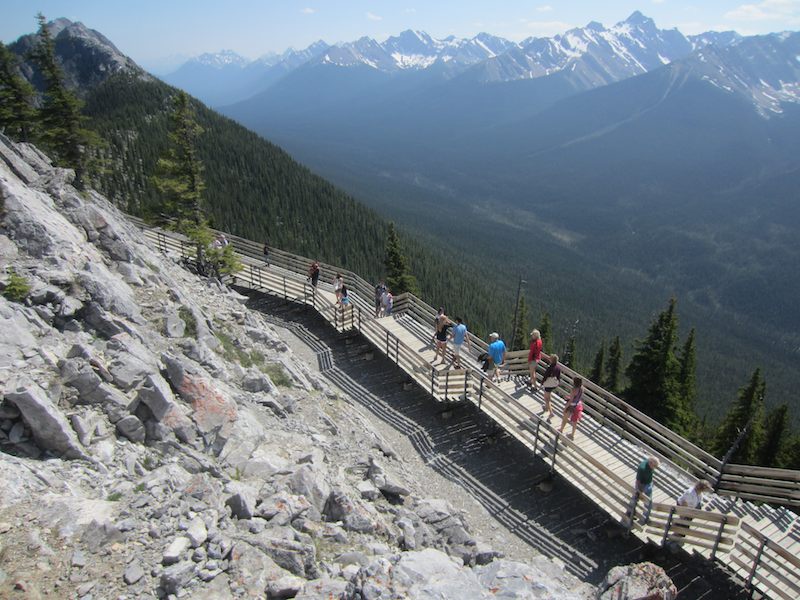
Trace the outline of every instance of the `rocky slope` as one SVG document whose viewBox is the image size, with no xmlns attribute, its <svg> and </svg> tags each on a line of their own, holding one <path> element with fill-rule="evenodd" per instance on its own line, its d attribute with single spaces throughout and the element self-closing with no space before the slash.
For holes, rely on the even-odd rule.
<svg viewBox="0 0 800 600">
<path fill-rule="evenodd" d="M 198 278 L 154 251 L 117 210 L 95 192 L 80 194 L 70 185 L 72 172 L 54 168 L 34 147 L 12 144 L 0 136 L 0 187 L 4 208 L 0 233 L 1 288 L 0 307 L 0 480 L 0 597 L 129 598 L 134 597 L 257 598 L 583 598 L 596 592 L 567 574 L 562 565 L 539 557 L 525 563 L 510 561 L 474 537 L 467 520 L 444 499 L 424 497 L 402 460 L 335 388 L 317 376 L 260 315 L 244 307 L 240 295 Z M 12 270 L 31 286 L 24 298 L 8 299 Z"/>
</svg>

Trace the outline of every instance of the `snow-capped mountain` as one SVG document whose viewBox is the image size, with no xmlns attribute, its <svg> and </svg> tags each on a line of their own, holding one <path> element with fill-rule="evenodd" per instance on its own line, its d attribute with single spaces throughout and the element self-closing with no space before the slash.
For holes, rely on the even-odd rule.
<svg viewBox="0 0 800 600">
<path fill-rule="evenodd" d="M 762 116 L 782 113 L 786 103 L 800 104 L 800 32 L 785 32 L 777 34 L 749 37 L 725 47 L 710 44 L 700 49 L 685 61 L 683 66 L 699 78 L 732 95 L 738 95 L 754 105 Z"/>
<path fill-rule="evenodd" d="M 185 66 L 195 64 L 216 69 L 237 68 L 243 68 L 251 62 L 244 57 L 231 50 L 223 50 L 216 53 L 205 53 L 188 61 Z"/>
</svg>

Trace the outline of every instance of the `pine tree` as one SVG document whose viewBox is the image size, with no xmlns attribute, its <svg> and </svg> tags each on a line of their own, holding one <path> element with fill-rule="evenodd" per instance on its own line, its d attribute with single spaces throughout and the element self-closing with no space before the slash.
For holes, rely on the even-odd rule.
<svg viewBox="0 0 800 600">
<path fill-rule="evenodd" d="M 679 365 L 676 355 L 677 329 L 676 301 L 673 297 L 670 301 L 668 308 L 662 312 L 651 326 L 645 340 L 638 342 L 636 351 L 626 371 L 630 383 L 624 393 L 626 401 L 660 422 L 669 427 L 679 421 L 680 413 L 678 394 L 678 381 Z"/>
<path fill-rule="evenodd" d="M 19 72 L 17 57 L 0 41 L 0 129 L 7 135 L 17 141 L 28 141 L 32 139 L 36 123 L 36 111 L 33 104 L 35 90 Z"/>
<path fill-rule="evenodd" d="M 595 356 L 589 376 L 589 380 L 599 385 L 602 385 L 602 380 L 604 368 L 605 356 L 605 342 L 601 342 L 601 345 Z"/>
<path fill-rule="evenodd" d="M 680 354 L 680 369 L 678 375 L 678 394 L 676 412 L 673 416 L 670 426 L 675 432 L 691 439 L 697 435 L 697 416 L 695 411 L 696 389 L 696 363 L 695 330 L 694 327 L 690 332 Z"/>
<path fill-rule="evenodd" d="M 787 469 L 800 470 L 800 435 L 794 435 L 787 444 L 781 456 L 780 466 Z"/>
<path fill-rule="evenodd" d="M 40 70 L 45 84 L 45 89 L 39 115 L 41 126 L 41 142 L 46 150 L 52 153 L 57 164 L 74 169 L 75 173 L 75 185 L 80 188 L 85 185 L 86 166 L 88 161 L 87 154 L 89 147 L 97 142 L 97 136 L 83 126 L 85 119 L 81 113 L 82 103 L 64 84 L 62 71 L 57 62 L 55 52 L 55 43 L 47 26 L 44 15 L 38 13 L 37 18 L 39 24 L 38 41 L 32 53 L 31 58 Z"/>
<path fill-rule="evenodd" d="M 529 322 L 528 311 L 525 300 L 524 295 L 520 295 L 519 302 L 516 309 L 516 327 L 512 339 L 510 350 L 522 350 L 527 349 L 529 336 L 531 331 Z"/>
<path fill-rule="evenodd" d="M 169 147 L 157 163 L 157 175 L 153 179 L 155 186 L 162 194 L 161 203 L 156 220 L 185 235 L 195 243 L 196 266 L 200 274 L 219 276 L 236 273 L 242 267 L 230 245 L 221 246 L 212 244 L 213 237 L 203 206 L 203 192 L 205 188 L 202 164 L 197 155 L 197 142 L 204 129 L 196 122 L 194 112 L 187 94 L 181 91 L 173 98 L 173 109 L 170 115 Z"/>
<path fill-rule="evenodd" d="M 758 452 L 757 464 L 767 467 L 779 467 L 783 456 L 784 450 L 789 442 L 788 436 L 789 432 L 789 412 L 788 405 L 784 403 L 769 412 L 765 420 L 764 432 L 765 432 L 763 440 Z"/>
<path fill-rule="evenodd" d="M 199 237 L 211 235 L 202 233 L 207 224 L 202 204 L 203 193 L 205 186 L 203 179 L 203 167 L 197 153 L 198 139 L 203 132 L 202 127 L 196 122 L 194 113 L 187 94 L 181 90 L 173 99 L 173 107 L 170 117 L 169 146 L 165 154 L 157 162 L 157 174 L 153 180 L 158 190 L 162 193 L 161 204 L 157 209 L 159 214 L 155 216 L 158 223 L 167 218 L 174 229 L 198 241 L 206 242 Z"/>
<path fill-rule="evenodd" d="M 402 250 L 401 244 L 393 223 L 389 223 L 385 252 L 385 265 L 387 274 L 386 281 L 387 285 L 394 295 L 409 292 L 416 295 L 419 293 L 416 279 L 410 272 L 408 265 L 408 261 Z"/>
<path fill-rule="evenodd" d="M 543 343 L 543 349 L 544 353 L 549 355 L 554 352 L 554 345 L 552 337 L 552 328 L 551 319 L 549 313 L 545 312 L 542 315 L 539 329 Z"/>
<path fill-rule="evenodd" d="M 570 335 L 567 342 L 563 356 L 560 361 L 565 365 L 574 370 L 578 370 L 576 355 L 576 339 L 574 335 Z"/>
<path fill-rule="evenodd" d="M 606 390 L 615 394 L 619 394 L 621 385 L 622 365 L 623 358 L 620 338 L 617 336 L 612 342 L 609 347 L 609 354 L 605 369 L 605 375 L 603 379 L 602 385 Z"/>
<path fill-rule="evenodd" d="M 715 453 L 719 456 L 724 456 L 736 441 L 742 431 L 747 426 L 747 431 L 730 458 L 729 462 L 744 464 L 754 464 L 758 458 L 758 452 L 763 440 L 763 427 L 764 397 L 766 385 L 761 375 L 761 371 L 757 368 L 746 386 L 740 389 L 736 400 L 717 431 L 714 446 Z"/>
</svg>

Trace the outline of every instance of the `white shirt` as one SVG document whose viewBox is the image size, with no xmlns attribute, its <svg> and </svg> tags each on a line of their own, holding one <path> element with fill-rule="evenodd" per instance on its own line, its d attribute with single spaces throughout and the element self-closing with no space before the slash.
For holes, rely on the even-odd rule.
<svg viewBox="0 0 800 600">
<path fill-rule="evenodd" d="M 702 493 L 698 494 L 693 485 L 692 487 L 688 489 L 678 498 L 677 503 L 678 505 L 692 508 L 699 509 L 701 505 L 703 497 Z"/>
</svg>

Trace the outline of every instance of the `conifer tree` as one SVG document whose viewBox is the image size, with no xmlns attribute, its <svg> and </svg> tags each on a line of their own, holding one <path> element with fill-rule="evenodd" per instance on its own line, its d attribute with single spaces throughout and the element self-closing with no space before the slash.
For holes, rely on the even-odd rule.
<svg viewBox="0 0 800 600">
<path fill-rule="evenodd" d="M 645 339 L 638 342 L 636 352 L 625 372 L 630 382 L 624 394 L 626 401 L 668 427 L 673 426 L 679 417 L 678 381 L 679 365 L 676 355 L 677 328 L 676 301 L 673 297 L 670 301 L 668 308 L 662 312 L 652 324 Z"/>
<path fill-rule="evenodd" d="M 794 435 L 787 444 L 782 454 L 780 464 L 782 468 L 797 470 L 800 470 L 800 435 Z"/>
<path fill-rule="evenodd" d="M 690 332 L 679 356 L 680 367 L 677 378 L 678 391 L 673 413 L 667 422 L 671 429 L 682 436 L 692 439 L 697 436 L 698 420 L 695 410 L 696 388 L 696 364 L 695 329 L 693 328 Z"/>
<path fill-rule="evenodd" d="M 715 453 L 721 457 L 725 455 L 736 441 L 742 431 L 747 427 L 747 431 L 728 461 L 743 464 L 754 464 L 758 458 L 758 451 L 763 441 L 763 425 L 764 397 L 766 384 L 761 375 L 761 371 L 757 368 L 752 375 L 748 384 L 740 389 L 736 400 L 717 431 L 714 446 Z"/>
<path fill-rule="evenodd" d="M 409 292 L 416 295 L 419 293 L 416 279 L 410 272 L 407 259 L 403 252 L 398 236 L 393 223 L 390 223 L 388 228 L 387 239 L 385 250 L 385 265 L 387 274 L 386 281 L 387 285 L 394 295 Z"/>
<path fill-rule="evenodd" d="M 543 312 L 539 328 L 543 344 L 543 349 L 544 353 L 549 355 L 553 353 L 554 349 L 554 345 L 552 337 L 552 325 L 550 316 L 548 312 Z"/>
<path fill-rule="evenodd" d="M 789 431 L 789 412 L 788 405 L 784 403 L 775 408 L 768 413 L 765 420 L 764 432 L 764 437 L 761 445 L 758 451 L 758 456 L 757 463 L 762 466 L 769 467 L 780 467 L 782 462 L 784 449 L 788 445 L 789 441 L 788 437 Z"/>
<path fill-rule="evenodd" d="M 35 127 L 37 114 L 33 104 L 35 90 L 19 72 L 17 57 L 0 41 L 0 130 L 10 137 L 17 141 L 31 141 Z"/>
<path fill-rule="evenodd" d="M 578 370 L 576 355 L 576 339 L 574 335 L 569 336 L 561 362 L 566 366 L 574 370 Z"/>
<path fill-rule="evenodd" d="M 589 376 L 589 380 L 599 385 L 602 385 L 602 380 L 604 368 L 605 356 L 605 342 L 603 341 L 595 356 Z"/>
<path fill-rule="evenodd" d="M 86 166 L 89 146 L 97 142 L 97 136 L 83 126 L 85 119 L 81 113 L 82 103 L 64 84 L 62 71 L 57 62 L 55 52 L 55 43 L 47 26 L 44 15 L 38 13 L 37 18 L 39 24 L 38 41 L 32 53 L 31 57 L 41 72 L 45 85 L 42 103 L 39 113 L 41 128 L 41 142 L 47 151 L 52 153 L 57 164 L 74 169 L 76 186 L 80 188 L 85 185 Z"/>
<path fill-rule="evenodd" d="M 202 127 L 196 122 L 194 113 L 187 94 L 181 90 L 173 99 L 173 106 L 170 116 L 169 145 L 165 154 L 157 162 L 157 172 L 154 182 L 158 190 L 162 193 L 161 204 L 157 209 L 160 214 L 155 215 L 157 223 L 168 219 L 174 229 L 194 239 L 202 237 L 207 224 L 202 204 L 203 193 L 205 186 L 202 175 L 203 168 L 197 152 L 198 139 L 203 132 Z"/>
<path fill-rule="evenodd" d="M 519 302 L 516 311 L 516 327 L 512 339 L 510 350 L 520 350 L 527 349 L 531 330 L 529 322 L 528 311 L 525 300 L 524 295 L 520 295 Z"/>
<path fill-rule="evenodd" d="M 212 246 L 213 234 L 209 227 L 203 205 L 203 193 L 205 186 L 202 174 L 203 168 L 197 152 L 198 138 L 204 131 L 196 121 L 194 112 L 187 94 L 181 90 L 173 99 L 173 109 L 170 115 L 169 147 L 157 163 L 157 174 L 153 179 L 155 186 L 162 194 L 161 203 L 157 208 L 158 213 L 155 220 L 185 235 L 195 243 L 197 269 L 202 274 L 218 276 L 235 273 L 241 266 L 231 246 L 218 247 Z"/>
<path fill-rule="evenodd" d="M 602 386 L 610 392 L 616 394 L 620 393 L 622 369 L 622 348 L 620 339 L 617 335 L 609 347 L 608 359 L 605 368 L 605 375 L 603 379 Z"/>
</svg>

